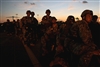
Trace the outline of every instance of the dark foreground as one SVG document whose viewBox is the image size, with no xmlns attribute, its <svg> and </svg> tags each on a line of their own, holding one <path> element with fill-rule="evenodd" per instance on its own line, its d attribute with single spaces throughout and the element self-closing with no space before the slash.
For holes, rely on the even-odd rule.
<svg viewBox="0 0 100 67">
<path fill-rule="evenodd" d="M 22 43 L 19 38 L 18 38 L 13 35 L 10 36 L 4 33 L 0 33 L 0 50 L 1 48 L 0 52 L 1 50 L 0 54 L 1 53 L 0 57 L 1 61 L 0 64 L 1 62 L 0 66 L 3 67 L 34 67 L 34 66 L 31 61 Z"/>
<path fill-rule="evenodd" d="M 41 55 L 40 56 L 41 52 L 41 48 L 40 50 L 41 46 L 39 41 L 35 46 L 28 46 L 24 44 L 23 44 L 19 37 L 18 37 L 14 35 L 8 35 L 5 33 L 0 33 L 0 50 L 1 48 L 0 52 L 1 50 L 0 54 L 1 53 L 0 57 L 1 61 L 0 64 L 1 62 L 0 66 L 3 67 L 47 67 L 46 64 L 48 62 L 44 60 L 46 59 L 40 59 Z M 93 59 L 92 60 L 90 67 L 100 67 L 100 64 L 97 64 L 99 63 L 95 61 L 95 58 Z M 72 60 L 71 63 L 70 67 L 76 67 L 75 64 L 77 63 L 76 59 L 78 58 L 74 57 L 76 58 Z M 44 63 L 45 63 L 45 65 L 41 64 Z"/>
</svg>

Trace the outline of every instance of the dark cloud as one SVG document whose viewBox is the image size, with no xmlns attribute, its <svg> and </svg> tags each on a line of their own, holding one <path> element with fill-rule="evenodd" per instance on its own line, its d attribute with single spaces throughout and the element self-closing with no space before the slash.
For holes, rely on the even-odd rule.
<svg viewBox="0 0 100 67">
<path fill-rule="evenodd" d="M 35 3 L 30 3 L 31 5 L 35 5 Z"/>
<path fill-rule="evenodd" d="M 24 2 L 24 4 L 36 5 L 35 4 L 35 3 Z"/>
<path fill-rule="evenodd" d="M 82 3 L 89 3 L 87 1 L 83 1 Z"/>
<path fill-rule="evenodd" d="M 29 2 L 24 2 L 26 4 Z"/>
</svg>

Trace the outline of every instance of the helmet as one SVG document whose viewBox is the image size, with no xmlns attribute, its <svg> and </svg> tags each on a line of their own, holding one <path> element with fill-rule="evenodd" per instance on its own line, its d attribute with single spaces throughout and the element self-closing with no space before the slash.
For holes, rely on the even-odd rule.
<svg viewBox="0 0 100 67">
<path fill-rule="evenodd" d="M 71 20 L 75 19 L 74 16 L 70 15 L 69 14 L 68 19 L 73 19 Z"/>
<path fill-rule="evenodd" d="M 51 13 L 51 12 L 48 8 L 46 11 L 47 14 L 47 12 Z"/>
<path fill-rule="evenodd" d="M 97 19 L 99 17 L 96 15 L 92 15 L 94 16 L 92 17 Z"/>
<path fill-rule="evenodd" d="M 87 14 L 89 14 L 93 15 L 93 11 L 91 10 L 84 10 L 81 15 L 81 17 L 83 17 Z"/>
<path fill-rule="evenodd" d="M 75 22 L 75 17 L 73 15 L 69 15 L 67 18 L 66 22 Z"/>
<path fill-rule="evenodd" d="M 52 17 L 52 21 L 53 19 L 56 20 L 57 20 L 56 17 Z"/>
<path fill-rule="evenodd" d="M 92 19 L 95 23 L 97 21 L 98 17 L 97 15 L 93 15 L 93 19 Z"/>
<path fill-rule="evenodd" d="M 27 15 L 27 13 L 31 13 L 30 9 L 29 11 L 28 9 L 26 12 Z"/>
<path fill-rule="evenodd" d="M 35 13 L 33 12 L 30 13 L 33 15 L 35 15 Z"/>
</svg>

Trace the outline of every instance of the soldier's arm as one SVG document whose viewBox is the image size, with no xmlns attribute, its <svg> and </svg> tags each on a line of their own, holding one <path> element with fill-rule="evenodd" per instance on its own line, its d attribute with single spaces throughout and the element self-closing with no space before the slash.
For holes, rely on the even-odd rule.
<svg viewBox="0 0 100 67">
<path fill-rule="evenodd" d="M 21 18 L 19 24 L 20 22 L 20 28 L 22 28 L 23 27 L 24 17 Z"/>
<path fill-rule="evenodd" d="M 44 56 L 47 52 L 48 53 L 46 46 L 47 36 L 45 35 L 41 37 L 41 43 Z"/>
<path fill-rule="evenodd" d="M 41 40 L 42 48 L 46 48 L 46 41 L 43 35 L 41 38 Z"/>
<path fill-rule="evenodd" d="M 42 18 L 42 22 L 45 18 L 45 17 L 44 15 Z"/>
<path fill-rule="evenodd" d="M 35 25 L 38 25 L 38 21 L 35 17 Z"/>
<path fill-rule="evenodd" d="M 71 36 L 70 37 L 72 38 L 77 38 L 78 34 L 77 36 L 78 31 L 77 33 L 78 29 L 78 28 L 77 24 L 74 24 L 70 29 L 71 34 L 70 32 Z M 73 40 L 74 40 L 75 39 L 73 39 Z"/>
<path fill-rule="evenodd" d="M 92 37 L 91 33 L 87 25 L 80 25 L 79 30 L 79 34 L 82 40 L 85 45 L 94 45 L 92 38 Z"/>
<path fill-rule="evenodd" d="M 45 15 L 44 17 L 43 15 L 41 23 L 44 24 L 46 19 Z"/>
<path fill-rule="evenodd" d="M 19 27 L 22 28 L 22 23 L 20 19 L 19 23 Z"/>
</svg>

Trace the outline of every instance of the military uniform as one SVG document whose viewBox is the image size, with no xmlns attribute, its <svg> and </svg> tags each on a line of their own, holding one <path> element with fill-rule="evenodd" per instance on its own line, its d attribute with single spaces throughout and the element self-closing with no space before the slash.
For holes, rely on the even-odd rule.
<svg viewBox="0 0 100 67">
<path fill-rule="evenodd" d="M 64 23 L 60 26 L 60 30 L 59 39 L 61 42 L 64 47 L 64 41 L 66 37 L 70 34 L 69 31 L 72 25 L 73 24 L 67 24 L 66 22 Z"/>
<path fill-rule="evenodd" d="M 31 31 L 30 29 L 31 35 L 31 43 L 36 44 L 37 40 L 38 40 L 37 37 L 37 31 L 38 21 L 35 17 L 31 17 L 32 21 L 31 26 L 30 24 Z"/>
<path fill-rule="evenodd" d="M 43 24 L 51 22 L 51 16 L 47 17 L 48 16 L 43 16 L 42 21 Z"/>
<path fill-rule="evenodd" d="M 48 16 L 43 16 L 41 23 L 43 26 L 42 30 L 43 30 L 44 33 L 46 30 L 51 24 L 52 17 L 51 16 L 47 17 Z"/>
<path fill-rule="evenodd" d="M 21 19 L 22 24 L 22 28 L 24 41 L 27 45 L 29 41 L 30 32 L 29 31 L 31 30 L 30 26 L 32 21 L 31 17 L 28 17 L 26 16 Z"/>
<path fill-rule="evenodd" d="M 18 36 L 20 33 L 20 27 L 19 23 L 20 23 L 18 19 L 16 23 L 15 21 L 15 34 Z"/>
<path fill-rule="evenodd" d="M 56 24 L 54 27 L 52 26 L 49 27 L 45 33 L 43 37 L 42 35 L 41 41 L 43 52 L 43 54 L 46 54 L 52 51 L 53 50 L 54 50 L 55 45 L 56 47 L 56 37 L 58 33 L 59 29 L 58 31 L 58 26 Z"/>
<path fill-rule="evenodd" d="M 96 46 L 93 42 L 91 32 L 86 21 L 85 20 L 81 20 L 83 21 L 76 22 L 72 27 L 70 31 L 71 34 L 70 35 L 68 39 L 69 40 L 65 40 L 69 42 L 67 42 L 69 50 L 74 54 L 77 55 L 81 55 L 79 63 L 79 67 L 87 67 L 90 61 L 93 54 L 93 52 L 96 48 Z"/>
<path fill-rule="evenodd" d="M 71 26 L 75 23 L 75 19 L 74 16 L 70 15 L 69 15 L 66 20 L 65 23 L 63 23 L 60 27 L 60 40 L 64 46 L 64 42 L 65 38 L 67 38 L 70 33 L 69 33 Z"/>
</svg>

